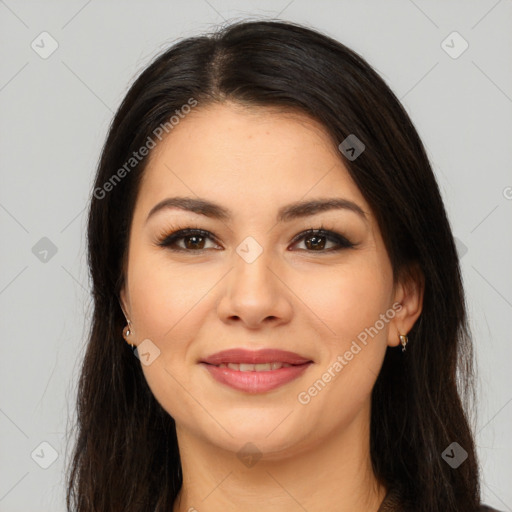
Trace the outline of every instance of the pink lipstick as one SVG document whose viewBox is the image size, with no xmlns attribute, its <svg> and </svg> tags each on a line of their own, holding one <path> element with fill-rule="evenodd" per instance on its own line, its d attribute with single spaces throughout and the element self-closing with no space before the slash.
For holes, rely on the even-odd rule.
<svg viewBox="0 0 512 512">
<path fill-rule="evenodd" d="M 200 361 L 201 365 L 205 367 L 216 381 L 238 390 L 250 393 L 263 393 L 277 388 L 299 377 L 314 361 L 292 352 L 274 349 L 263 349 L 256 351 L 241 349 L 231 349 L 216 353 Z"/>
</svg>

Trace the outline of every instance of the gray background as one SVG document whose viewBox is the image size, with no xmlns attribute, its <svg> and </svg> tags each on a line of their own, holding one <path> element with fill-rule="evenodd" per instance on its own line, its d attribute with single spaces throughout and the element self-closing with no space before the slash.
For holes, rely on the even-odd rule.
<svg viewBox="0 0 512 512">
<path fill-rule="evenodd" d="M 0 213 L 3 247 L 1 252 L 0 297 L 2 343 L 0 401 L 0 512 L 64 511 L 64 469 L 70 447 L 65 444 L 65 432 L 74 413 L 75 388 L 91 309 L 85 254 L 85 213 L 97 159 L 112 115 L 137 73 L 161 50 L 179 38 L 194 35 L 223 22 L 242 18 L 279 17 L 317 28 L 359 52 L 377 69 L 403 102 L 424 141 L 437 176 L 460 251 L 470 317 L 475 338 L 480 384 L 478 414 L 474 424 L 482 470 L 483 500 L 502 510 L 512 511 L 511 374 L 512 347 L 509 334 L 512 327 L 512 229 L 512 182 L 510 145 L 512 138 L 512 1 L 331 1 L 313 2 L 306 0 L 257 1 L 213 0 L 125 2 L 76 1 L 42 2 L 0 0 L 1 66 L 0 75 L 0 158 L 1 166 Z M 446 52 L 441 43 L 455 30 L 470 44 L 467 50 L 455 59 Z M 46 60 L 30 47 L 33 40 L 39 52 L 51 50 L 51 39 L 39 35 L 46 30 L 59 46 Z M 461 39 L 447 39 L 453 55 L 463 48 Z M 53 450 L 42 442 L 49 443 L 58 456 L 51 466 Z"/>
</svg>

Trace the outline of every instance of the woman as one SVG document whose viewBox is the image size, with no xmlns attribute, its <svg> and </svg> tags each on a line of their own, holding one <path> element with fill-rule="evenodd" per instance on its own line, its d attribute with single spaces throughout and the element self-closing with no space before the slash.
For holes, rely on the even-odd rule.
<svg viewBox="0 0 512 512">
<path fill-rule="evenodd" d="M 160 56 L 137 78 L 116 114 L 103 150 L 90 205 L 88 232 L 89 264 L 93 282 L 94 318 L 79 385 L 77 439 L 68 482 L 68 509 L 81 511 L 288 511 L 297 510 L 455 512 L 491 510 L 480 505 L 478 460 L 466 410 L 472 396 L 472 352 L 457 254 L 441 196 L 421 141 L 406 112 L 384 82 L 361 57 L 343 45 L 315 31 L 291 23 L 262 21 L 233 24 L 211 35 L 182 40 Z"/>
</svg>

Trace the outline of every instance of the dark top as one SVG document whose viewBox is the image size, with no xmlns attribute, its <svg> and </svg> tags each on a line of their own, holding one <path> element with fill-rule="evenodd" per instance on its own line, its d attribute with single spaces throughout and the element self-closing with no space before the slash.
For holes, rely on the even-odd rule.
<svg viewBox="0 0 512 512">
<path fill-rule="evenodd" d="M 404 502 L 402 494 L 398 488 L 391 488 L 388 492 L 380 506 L 377 512 L 410 512 L 404 506 Z M 485 505 L 481 505 L 478 512 L 500 512 L 498 510 Z"/>
</svg>

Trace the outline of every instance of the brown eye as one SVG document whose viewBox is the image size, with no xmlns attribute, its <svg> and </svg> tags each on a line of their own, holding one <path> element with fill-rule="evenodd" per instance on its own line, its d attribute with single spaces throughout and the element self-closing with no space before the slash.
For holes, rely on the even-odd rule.
<svg viewBox="0 0 512 512">
<path fill-rule="evenodd" d="M 312 229 L 300 234 L 299 236 L 294 239 L 294 244 L 301 241 L 304 241 L 307 252 L 329 252 L 354 247 L 355 245 L 340 234 L 334 232 L 321 229 Z M 328 243 L 333 243 L 335 247 L 325 248 Z"/>
<path fill-rule="evenodd" d="M 166 236 L 158 242 L 159 246 L 168 248 L 175 251 L 198 252 L 208 249 L 205 245 L 207 240 L 214 240 L 211 233 L 203 230 L 195 229 L 181 229 L 183 230 L 176 231 Z M 184 242 L 183 246 L 177 243 L 183 240 Z"/>
</svg>

